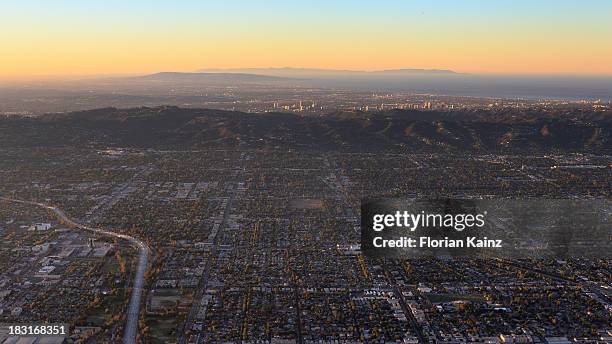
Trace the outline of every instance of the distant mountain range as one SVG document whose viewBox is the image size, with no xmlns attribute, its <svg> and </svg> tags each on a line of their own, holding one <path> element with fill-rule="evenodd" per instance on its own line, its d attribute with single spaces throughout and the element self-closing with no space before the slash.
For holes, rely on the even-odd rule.
<svg viewBox="0 0 612 344">
<path fill-rule="evenodd" d="M 284 68 L 254 68 L 232 69 L 201 69 L 196 72 L 217 73 L 237 73 L 262 75 L 289 78 L 328 78 L 351 77 L 402 76 L 435 75 L 448 75 L 459 74 L 451 70 L 431 69 L 402 69 L 371 71 L 345 70 L 302 68 L 282 67 Z"/>
<path fill-rule="evenodd" d="M 544 98 L 577 100 L 582 99 L 595 99 L 612 100 L 612 76 L 567 76 L 557 75 L 501 75 L 467 74 L 441 69 L 404 69 L 373 71 L 334 70 L 322 69 L 295 68 L 248 68 L 244 69 L 206 69 L 191 73 L 159 73 L 140 77 L 139 81 L 216 84 L 220 85 L 262 83 L 287 86 L 287 85 L 307 87 L 367 91 L 395 91 L 462 96 L 539 99 Z"/>
<path fill-rule="evenodd" d="M 450 70 L 399 69 L 395 70 L 367 71 L 337 70 L 320 69 L 292 68 L 286 68 L 257 68 L 235 69 L 213 69 L 201 70 L 194 72 L 161 72 L 147 75 L 125 78 L 130 80 L 153 81 L 190 82 L 205 82 L 209 83 L 214 82 L 222 83 L 241 82 L 259 82 L 300 81 L 326 79 L 330 80 L 375 79 L 380 79 L 414 77 L 442 76 L 447 75 L 460 75 Z"/>
<path fill-rule="evenodd" d="M 163 107 L 122 109 L 108 108 L 64 114 L 52 114 L 36 118 L 9 117 L 0 119 L 0 146 L 5 148 L 42 146 L 49 147 L 67 146 L 74 147 L 126 147 L 172 149 L 198 149 L 210 147 L 260 148 L 376 152 L 405 152 L 486 153 L 493 152 L 516 153 L 595 152 L 611 154 L 612 120 L 594 112 L 554 113 L 543 112 L 525 113 L 520 111 L 492 112 L 486 111 L 464 112 L 425 112 L 410 110 L 394 110 L 380 113 L 338 112 L 322 116 L 305 116 L 283 113 L 253 114 L 238 112 L 203 109 L 188 109 L 165 106 Z"/>
<path fill-rule="evenodd" d="M 177 72 L 161 72 L 153 74 L 128 78 L 134 80 L 163 81 L 182 81 L 197 82 L 201 81 L 208 82 L 229 82 L 227 83 L 236 82 L 258 82 L 277 81 L 282 79 L 281 77 L 266 75 L 261 75 L 245 73 L 211 73 L 197 72 L 193 73 Z"/>
</svg>

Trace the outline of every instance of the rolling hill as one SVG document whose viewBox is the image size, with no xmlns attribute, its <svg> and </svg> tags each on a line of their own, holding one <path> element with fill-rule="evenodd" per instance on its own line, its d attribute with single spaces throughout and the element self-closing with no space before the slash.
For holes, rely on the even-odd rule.
<svg viewBox="0 0 612 344">
<path fill-rule="evenodd" d="M 500 152 L 611 152 L 610 140 L 612 127 L 611 118 L 592 113 L 574 113 L 561 116 L 542 113 L 491 113 L 486 111 L 464 112 L 430 112 L 395 110 L 378 113 L 338 112 L 322 116 L 305 116 L 283 113 L 256 114 L 206 109 L 187 109 L 164 106 L 165 107 L 123 109 L 109 108 L 63 114 L 48 115 L 37 118 L 12 117 L 0 119 L 0 146 L 5 147 L 59 146 L 106 147 L 111 146 L 168 149 L 190 149 L 212 147 L 263 148 L 384 152 L 388 151 L 419 152 L 473 152 L 477 153 Z"/>
</svg>

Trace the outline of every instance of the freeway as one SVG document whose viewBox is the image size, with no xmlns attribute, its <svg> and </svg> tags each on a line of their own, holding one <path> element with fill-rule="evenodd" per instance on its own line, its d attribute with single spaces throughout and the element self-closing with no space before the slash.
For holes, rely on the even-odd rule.
<svg viewBox="0 0 612 344">
<path fill-rule="evenodd" d="M 144 276 L 148 265 L 148 261 L 150 250 L 144 242 L 138 239 L 128 235 L 113 232 L 99 228 L 96 228 L 78 223 L 70 219 L 62 210 L 57 207 L 37 202 L 16 199 L 3 197 L 0 197 L 0 200 L 16 203 L 31 205 L 47 209 L 53 212 L 60 221 L 65 225 L 71 228 L 86 230 L 94 233 L 100 235 L 113 237 L 128 241 L 133 247 L 137 248 L 139 253 L 137 267 L 134 277 L 134 281 L 126 318 L 126 322 L 124 332 L 123 343 L 128 344 L 135 344 L 138 331 L 138 325 L 140 306 L 144 284 Z"/>
<path fill-rule="evenodd" d="M 408 305 L 402 292 L 395 279 L 389 271 L 383 260 L 382 268 L 385 278 L 392 288 L 392 290 L 399 302 L 403 312 L 410 324 L 420 344 L 429 342 L 425 336 L 420 325 Z"/>
</svg>

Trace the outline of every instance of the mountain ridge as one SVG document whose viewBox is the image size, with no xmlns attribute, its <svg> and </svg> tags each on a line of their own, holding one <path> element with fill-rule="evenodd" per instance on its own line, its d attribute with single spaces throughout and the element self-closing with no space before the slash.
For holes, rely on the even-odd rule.
<svg viewBox="0 0 612 344">
<path fill-rule="evenodd" d="M 338 69 L 306 68 L 284 67 L 272 67 L 268 68 L 229 68 L 225 69 L 221 68 L 202 69 L 196 70 L 196 72 L 233 74 L 234 73 L 248 73 L 262 75 L 288 77 L 309 77 L 313 78 L 320 77 L 364 77 L 387 76 L 405 76 L 416 75 L 420 76 L 427 75 L 456 75 L 461 74 L 454 71 L 446 69 L 416 69 L 412 68 L 392 69 L 377 70 L 371 71 L 360 70 Z"/>
<path fill-rule="evenodd" d="M 85 147 L 128 147 L 164 149 L 244 148 L 255 149 L 300 149 L 309 150 L 371 152 L 518 153 L 593 152 L 611 154 L 610 139 L 612 135 L 611 119 L 592 113 L 561 115 L 500 113 L 480 112 L 445 112 L 406 110 L 395 110 L 376 113 L 341 111 L 327 115 L 311 116 L 283 113 L 269 113 L 259 114 L 207 109 L 188 109 L 169 106 L 125 109 L 107 108 L 31 118 L 12 117 L 0 119 L 0 147 L 64 146 Z"/>
<path fill-rule="evenodd" d="M 243 73 L 217 73 L 195 72 L 160 72 L 156 73 L 133 77 L 129 79 L 152 80 L 169 81 L 178 79 L 188 81 L 205 81 L 209 80 L 218 81 L 225 81 L 227 82 L 244 80 L 249 81 L 272 81 L 286 79 L 281 77 Z"/>
</svg>

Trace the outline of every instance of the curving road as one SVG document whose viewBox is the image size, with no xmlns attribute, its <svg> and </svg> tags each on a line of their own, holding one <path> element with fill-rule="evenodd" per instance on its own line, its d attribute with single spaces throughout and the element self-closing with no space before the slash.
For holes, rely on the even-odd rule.
<svg viewBox="0 0 612 344">
<path fill-rule="evenodd" d="M 0 197 L 0 200 L 11 202 L 37 206 L 43 208 L 53 211 L 60 220 L 68 227 L 86 230 L 100 235 L 109 236 L 125 240 L 138 249 L 139 253 L 137 269 L 134 278 L 133 286 L 127 313 L 123 342 L 126 344 L 135 344 L 138 331 L 138 325 L 140 305 L 144 284 L 144 277 L 148 264 L 149 248 L 143 241 L 128 235 L 116 233 L 102 229 L 88 226 L 73 221 L 59 208 L 41 203 L 10 198 Z"/>
</svg>

